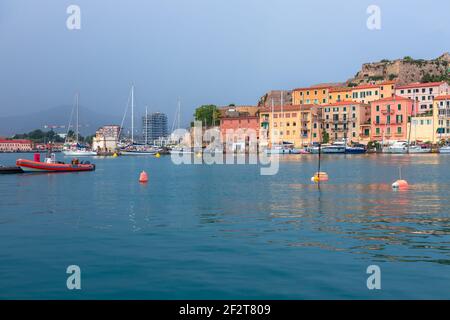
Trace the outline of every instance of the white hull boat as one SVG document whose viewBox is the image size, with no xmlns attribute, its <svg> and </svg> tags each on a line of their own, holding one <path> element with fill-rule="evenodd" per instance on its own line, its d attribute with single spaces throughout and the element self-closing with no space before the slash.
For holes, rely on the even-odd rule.
<svg viewBox="0 0 450 320">
<path fill-rule="evenodd" d="M 87 150 L 65 150 L 61 152 L 66 156 L 73 156 L 77 157 L 90 156 L 96 156 L 97 154 L 96 152 Z"/>
<path fill-rule="evenodd" d="M 450 154 L 450 146 L 444 146 L 439 149 L 439 153 L 446 154 Z"/>
<path fill-rule="evenodd" d="M 410 146 L 407 152 L 410 154 L 416 154 L 431 153 L 431 150 L 432 149 L 419 146 Z"/>
</svg>

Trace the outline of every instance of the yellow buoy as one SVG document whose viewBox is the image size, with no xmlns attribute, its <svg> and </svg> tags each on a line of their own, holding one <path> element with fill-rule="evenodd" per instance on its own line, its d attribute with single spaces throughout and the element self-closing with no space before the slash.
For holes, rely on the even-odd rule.
<svg viewBox="0 0 450 320">
<path fill-rule="evenodd" d="M 116 157 L 118 157 L 118 155 L 119 154 L 115 153 L 113 155 L 114 159 Z"/>
<path fill-rule="evenodd" d="M 325 172 L 316 172 L 312 178 L 311 179 L 312 182 L 319 182 L 328 181 L 329 179 L 328 174 Z"/>
<path fill-rule="evenodd" d="M 159 152 L 155 154 L 156 159 L 157 158 L 160 158 L 160 153 Z"/>
<path fill-rule="evenodd" d="M 201 152 L 199 152 L 195 155 L 199 158 L 203 157 L 202 156 Z"/>
</svg>

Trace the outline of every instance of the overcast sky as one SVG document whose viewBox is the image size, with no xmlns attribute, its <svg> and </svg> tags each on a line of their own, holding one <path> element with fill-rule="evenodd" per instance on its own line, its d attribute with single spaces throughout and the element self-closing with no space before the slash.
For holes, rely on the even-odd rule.
<svg viewBox="0 0 450 320">
<path fill-rule="evenodd" d="M 143 112 L 145 104 L 149 106 L 149 110 L 166 112 L 171 119 L 175 111 L 177 98 L 181 98 L 184 123 L 190 119 L 195 107 L 202 104 L 255 104 L 259 97 L 271 89 L 288 89 L 320 82 L 345 81 L 359 70 L 361 63 L 409 55 L 416 58 L 433 58 L 450 49 L 450 1 L 378 0 L 313 1 L 289 0 L 125 0 L 121 1 L 103 0 L 28 0 L 0 0 L 0 115 L 18 115 L 72 103 L 74 92 L 79 91 L 82 105 L 101 113 L 123 114 L 132 81 L 136 87 L 136 108 Z M 373 3 L 381 8 L 381 30 L 372 31 L 366 27 L 367 7 Z M 77 4 L 81 9 L 81 30 L 68 30 L 66 26 L 67 6 Z"/>
</svg>

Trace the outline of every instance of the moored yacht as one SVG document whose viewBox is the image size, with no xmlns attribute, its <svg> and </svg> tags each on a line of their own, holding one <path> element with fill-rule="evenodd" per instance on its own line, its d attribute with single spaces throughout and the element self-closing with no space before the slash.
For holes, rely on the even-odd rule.
<svg viewBox="0 0 450 320">
<path fill-rule="evenodd" d="M 273 144 L 271 149 L 266 149 L 266 153 L 269 154 L 301 154 L 302 152 L 301 150 L 294 148 L 294 144 L 288 142 L 284 142 L 280 144 Z"/>
<path fill-rule="evenodd" d="M 431 152 L 431 148 L 427 147 L 428 146 L 414 145 L 410 145 L 408 148 L 407 153 L 413 154 L 420 153 L 429 153 Z"/>
<path fill-rule="evenodd" d="M 342 154 L 346 152 L 346 145 L 345 141 L 336 141 L 330 145 L 323 145 L 322 148 L 322 153 L 327 154 L 334 154 L 339 153 L 337 154 Z"/>
<path fill-rule="evenodd" d="M 450 145 L 447 145 L 443 146 L 440 148 L 439 149 L 439 153 L 446 154 L 450 154 Z"/>
<path fill-rule="evenodd" d="M 408 152 L 408 145 L 407 141 L 397 141 L 392 144 L 382 149 L 384 153 L 399 154 L 404 154 Z"/>
</svg>

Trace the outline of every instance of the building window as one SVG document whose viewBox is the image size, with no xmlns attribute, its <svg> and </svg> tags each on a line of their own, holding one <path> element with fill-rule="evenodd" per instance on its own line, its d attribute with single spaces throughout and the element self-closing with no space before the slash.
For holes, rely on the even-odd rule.
<svg viewBox="0 0 450 320">
<path fill-rule="evenodd" d="M 402 128 L 401 127 L 397 127 L 397 133 L 400 134 L 402 133 Z"/>
</svg>

